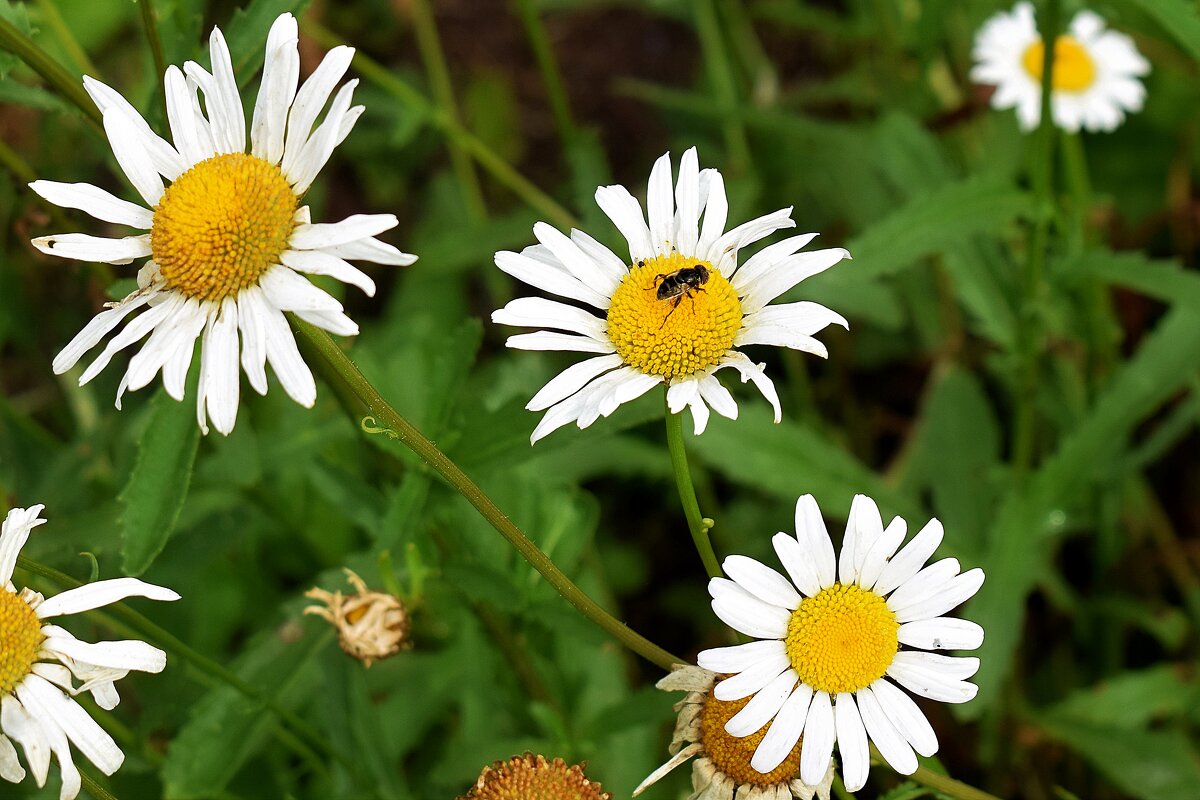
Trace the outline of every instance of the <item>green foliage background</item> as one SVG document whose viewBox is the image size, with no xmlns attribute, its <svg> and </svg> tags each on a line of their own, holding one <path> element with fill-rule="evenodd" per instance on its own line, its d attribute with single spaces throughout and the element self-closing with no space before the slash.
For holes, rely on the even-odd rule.
<svg viewBox="0 0 1200 800">
<path fill-rule="evenodd" d="M 570 357 L 509 351 L 488 313 L 524 291 L 492 267 L 492 251 L 524 247 L 549 204 L 513 190 L 508 164 L 620 253 L 624 245 L 590 199 L 596 185 L 622 181 L 640 195 L 654 157 L 698 145 L 702 164 L 724 170 L 735 222 L 793 204 L 799 230 L 821 230 L 823 246 L 847 245 L 854 258 L 787 295 L 822 302 L 849 317 L 852 331 L 826 330 L 830 361 L 757 347 L 784 399 L 784 423 L 742 386 L 738 422 L 718 418 L 688 446 L 718 554 L 745 553 L 771 562 L 769 535 L 789 528 L 796 495 L 812 492 L 837 531 L 857 491 L 918 527 L 935 514 L 948 529 L 943 552 L 987 571 L 987 583 L 963 613 L 986 628 L 977 700 L 958 708 L 923 703 L 943 743 L 935 768 L 1003 797 L 1177 800 L 1200 796 L 1196 654 L 1200 615 L 1196 495 L 1200 279 L 1197 275 L 1200 15 L 1187 0 L 1113 0 L 1093 5 L 1152 61 L 1146 108 L 1113 134 L 1057 139 L 1051 202 L 1030 193 L 1039 144 L 967 80 L 973 31 L 1004 4 L 987 0 L 697 0 L 440 1 L 433 4 L 444 61 L 431 53 L 412 0 L 340 2 L 157 0 L 158 26 L 167 63 L 207 58 L 200 46 L 212 24 L 224 29 L 250 94 L 269 22 L 284 9 L 302 14 L 303 70 L 312 70 L 331 35 L 354 45 L 366 113 L 308 197 L 316 220 L 392 211 L 403 221 L 388 239 L 422 259 L 411 268 L 369 268 L 381 287 L 373 300 L 328 282 L 363 328 L 345 348 L 383 395 L 461 465 L 586 592 L 657 643 L 684 656 L 724 643 L 673 487 L 657 391 L 583 432 L 567 427 L 531 449 L 526 401 Z M 9 53 L 0 53 L 0 237 L 0 493 L 6 506 L 46 503 L 49 523 L 34 534 L 25 555 L 82 579 L 134 574 L 180 591 L 179 604 L 131 603 L 161 626 L 256 689 L 255 700 L 172 653 L 166 673 L 125 679 L 118 709 L 94 714 L 124 746 L 127 763 L 106 785 L 118 798 L 449 798 L 467 790 L 484 764 L 526 750 L 589 762 L 588 774 L 621 798 L 665 758 L 674 699 L 652 689 L 660 671 L 625 651 L 576 613 L 456 494 L 395 441 L 363 434 L 325 383 L 313 411 L 298 407 L 279 389 L 244 397 L 233 435 L 198 437 L 192 396 L 181 405 L 150 388 L 111 408 L 122 366 L 82 388 L 50 371 L 51 358 L 106 300 L 127 293 L 133 268 L 100 269 L 39 256 L 27 240 L 52 231 L 105 232 L 101 223 L 45 205 L 25 187 L 31 178 L 92 182 L 131 198 L 104 140 L 70 104 Z M 0 3 L 1 11 L 73 73 L 101 76 L 164 130 L 161 88 L 135 3 L 43 0 Z M 343 588 L 343 565 L 407 597 L 414 615 L 413 649 L 366 671 L 339 651 L 327 625 L 300 615 L 307 587 Z M 1032 468 L 1013 468 L 1013 416 L 1028 401 L 1037 419 Z M 860 797 L 915 798 L 926 792 L 878 766 Z M 1038 221 L 1050 225 L 1044 272 L 1031 290 L 1024 281 Z M 89 639 L 129 636 L 108 614 L 68 622 Z M 447 134 L 446 86 L 474 140 Z M 653 800 L 686 792 L 686 767 L 645 795 Z M 47 789 L 0 787 L 3 796 L 57 797 L 56 776 Z M 19 571 L 16 582 L 58 592 L 53 582 Z M 539 68 L 541 34 L 557 67 Z"/>
</svg>

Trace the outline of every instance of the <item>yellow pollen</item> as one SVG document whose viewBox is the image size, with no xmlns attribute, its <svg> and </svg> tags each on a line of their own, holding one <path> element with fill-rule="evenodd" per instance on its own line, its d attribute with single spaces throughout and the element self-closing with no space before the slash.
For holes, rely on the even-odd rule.
<svg viewBox="0 0 1200 800">
<path fill-rule="evenodd" d="M 31 667 L 36 662 L 43 637 L 41 624 L 34 611 L 18 594 L 0 588 L 0 695 L 9 694 L 31 671 Z"/>
<path fill-rule="evenodd" d="M 724 729 L 725 724 L 749 702 L 750 697 L 734 701 L 718 700 L 710 688 L 701 712 L 700 726 L 701 730 L 700 738 L 707 756 L 721 772 L 730 777 L 737 784 L 746 784 L 765 787 L 787 782 L 798 777 L 802 738 L 778 767 L 767 774 L 760 773 L 750 763 L 752 756 L 769 729 L 770 722 L 753 734 L 740 738 L 731 736 Z"/>
<path fill-rule="evenodd" d="M 1052 89 L 1056 91 L 1077 93 L 1085 91 L 1092 86 L 1096 78 L 1096 67 L 1092 58 L 1084 46 L 1072 36 L 1062 35 L 1057 38 L 1055 43 L 1052 82 Z M 1040 39 L 1027 48 L 1022 57 L 1022 65 L 1029 75 L 1037 82 L 1041 82 L 1043 75 L 1044 43 Z"/>
<path fill-rule="evenodd" d="M 152 256 L 168 286 L 198 300 L 218 301 L 238 294 L 243 289 L 255 284 L 268 268 L 277 262 L 293 230 L 297 199 L 279 168 L 259 158 L 241 153 L 216 156 L 194 165 L 167 188 L 154 213 L 151 235 Z"/>
<path fill-rule="evenodd" d="M 734 338 L 742 323 L 741 305 L 736 292 L 725 278 L 708 262 L 672 253 L 633 265 L 613 294 L 607 317 L 607 334 L 624 362 L 647 374 L 660 375 L 668 379 L 683 377 L 716 365 L 733 344 Z M 698 266 L 707 271 L 707 278 L 697 286 L 682 286 L 672 276 L 682 269 L 693 269 Z M 658 299 L 664 280 L 677 287 L 676 295 Z"/>
<path fill-rule="evenodd" d="M 791 663 L 802 681 L 816 689 L 832 694 L 859 691 L 883 676 L 898 650 L 898 622 L 883 597 L 856 585 L 835 584 L 812 597 L 804 599 L 789 620 L 785 641 L 786 650 Z"/>
</svg>

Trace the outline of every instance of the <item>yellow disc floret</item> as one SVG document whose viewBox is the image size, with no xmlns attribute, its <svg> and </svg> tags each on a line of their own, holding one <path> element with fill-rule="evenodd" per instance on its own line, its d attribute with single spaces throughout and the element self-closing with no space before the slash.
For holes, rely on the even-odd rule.
<svg viewBox="0 0 1200 800">
<path fill-rule="evenodd" d="M 853 692 L 866 687 L 885 674 L 898 649 L 898 621 L 883 597 L 856 585 L 836 583 L 812 597 L 805 598 L 790 617 L 785 640 L 786 650 L 792 666 L 802 681 L 815 689 L 830 693 Z"/>
<path fill-rule="evenodd" d="M 279 168 L 262 159 L 243 153 L 219 155 L 194 165 L 167 188 L 154 213 L 151 237 L 152 255 L 169 287 L 198 300 L 219 301 L 255 284 L 264 272 L 279 260 L 293 229 L 297 198 Z"/>
<path fill-rule="evenodd" d="M 607 334 L 624 362 L 644 373 L 674 379 L 717 365 L 722 356 L 732 347 L 734 338 L 742 323 L 741 305 L 736 292 L 726 279 L 708 262 L 672 253 L 633 265 L 613 294 L 607 317 Z M 679 270 L 690 270 L 691 283 L 678 280 Z"/>
<path fill-rule="evenodd" d="M 1097 73 L 1095 63 L 1085 47 L 1076 38 L 1066 35 L 1061 35 L 1055 41 L 1052 87 L 1054 91 L 1078 93 L 1086 90 L 1092 86 L 1095 81 Z M 1026 49 L 1022 57 L 1022 64 L 1027 73 L 1036 81 L 1042 81 L 1045 50 L 1043 43 L 1040 39 Z"/>
<path fill-rule="evenodd" d="M 707 756 L 721 772 L 730 777 L 735 783 L 766 787 L 789 781 L 798 777 L 802 738 L 778 767 L 766 774 L 760 773 L 751 764 L 751 758 L 770 727 L 770 722 L 753 734 L 738 739 L 725 731 L 725 724 L 749 702 L 750 697 L 732 701 L 723 701 L 716 698 L 710 688 L 704 703 L 700 718 L 701 738 Z"/>
<path fill-rule="evenodd" d="M 0 695 L 10 693 L 30 672 L 37 658 L 44 636 L 41 631 L 41 624 L 34 610 L 17 594 L 0 588 Z"/>
</svg>

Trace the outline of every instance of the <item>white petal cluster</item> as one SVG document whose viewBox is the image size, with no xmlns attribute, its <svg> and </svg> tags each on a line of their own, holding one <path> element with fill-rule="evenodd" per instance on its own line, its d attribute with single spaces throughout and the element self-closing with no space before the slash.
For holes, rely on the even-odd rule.
<svg viewBox="0 0 1200 800">
<path fill-rule="evenodd" d="M 1095 69 L 1095 77 L 1087 88 L 1080 91 L 1053 90 L 1051 98 L 1053 124 L 1067 131 L 1113 131 L 1122 123 L 1126 114 L 1141 111 L 1146 93 L 1141 78 L 1149 74 L 1150 66 L 1127 35 L 1106 29 L 1103 19 L 1091 11 L 1082 10 L 1072 19 L 1067 32 L 1085 51 Z M 1000 12 L 989 19 L 978 32 L 973 51 L 974 66 L 970 74 L 972 81 L 997 87 L 990 103 L 997 109 L 1015 108 L 1021 130 L 1030 131 L 1039 125 L 1041 110 L 1041 83 L 1026 68 L 1022 60 L 1029 48 L 1040 42 L 1032 4 L 1021 1 L 1009 12 Z"/>
<path fill-rule="evenodd" d="M 752 343 L 787 347 L 827 357 L 828 351 L 813 335 L 833 323 L 849 328 L 843 316 L 813 301 L 767 305 L 802 281 L 849 257 L 849 252 L 840 248 L 801 252 L 818 234 L 795 235 L 761 250 L 738 266 L 739 251 L 779 230 L 796 227 L 789 207 L 726 230 L 728 207 L 723 178 L 716 169 L 699 169 L 695 147 L 683 153 L 674 190 L 670 153 L 659 158 L 652 169 L 647 190 L 647 213 L 625 186 L 598 187 L 594 199 L 628 242 L 629 260 L 623 259 L 585 232 L 572 230 L 569 236 L 542 222 L 533 227 L 538 243 L 519 252 L 497 252 L 494 262 L 501 270 L 544 292 L 586 304 L 606 314 L 614 293 L 633 263 L 675 253 L 710 263 L 727 278 L 740 299 L 744 318 L 732 346 L 715 366 L 669 381 L 667 400 L 673 414 L 690 407 L 696 433 L 704 431 L 711 409 L 728 418 L 737 418 L 738 405 L 713 374 L 727 366 L 736 370 L 743 382 L 752 381 L 774 408 L 776 423 L 781 419 L 779 397 L 762 364 L 757 364 L 739 349 Z M 509 337 L 507 345 L 516 349 L 569 351 L 594 354 L 551 379 L 525 406 L 531 411 L 547 411 L 530 439 L 534 442 L 571 421 L 582 429 L 667 380 L 661 375 L 647 374 L 624 362 L 607 333 L 606 318 L 571 304 L 540 298 L 518 298 L 491 315 L 494 322 L 513 326 L 551 329 Z"/>
<path fill-rule="evenodd" d="M 79 640 L 60 626 L 47 622 L 40 627 L 44 638 L 35 664 L 11 692 L 0 697 L 0 776 L 14 784 L 25 779 L 26 771 L 19 762 L 13 741 L 22 746 L 29 769 L 39 787 L 46 785 L 51 757 L 57 759 L 62 780 L 59 800 L 73 800 L 81 789 L 81 779 L 72 757 L 72 746 L 105 774 L 111 775 L 122 765 L 125 756 L 112 738 L 72 697 L 88 691 L 98 706 L 109 711 L 120 703 L 115 683 L 132 671 L 160 673 L 166 665 L 166 653 L 144 642 L 135 640 L 90 643 Z M 174 591 L 129 577 L 102 581 L 71 589 L 48 599 L 26 587 L 18 592 L 11 580 L 17 558 L 32 529 L 46 521 L 40 518 L 43 505 L 10 509 L 0 529 L 0 590 L 18 595 L 43 621 L 94 609 L 134 596 L 169 602 L 180 598 Z"/>
<path fill-rule="evenodd" d="M 745 556 L 730 556 L 722 566 L 731 579 L 713 578 L 709 586 L 714 613 L 734 629 L 759 641 L 700 652 L 700 667 L 730 676 L 715 686 L 714 696 L 725 701 L 753 697 L 724 727 L 733 736 L 746 736 L 771 723 L 751 762 L 763 774 L 777 767 L 802 737 L 801 781 L 813 785 L 821 780 L 836 742 L 847 789 L 854 792 L 865 784 L 869 766 L 868 737 L 891 766 L 904 775 L 917 768 L 915 753 L 932 756 L 939 746 L 934 731 L 919 708 L 896 684 L 924 698 L 960 704 L 973 698 L 978 688 L 966 680 L 978 671 L 978 658 L 946 656 L 924 650 L 976 649 L 983 641 L 983 629 L 973 622 L 942 616 L 977 593 L 985 577 L 979 568 L 960 573 L 960 563 L 952 557 L 924 566 L 942 540 L 943 526 L 934 518 L 902 548 L 907 526 L 898 516 L 885 528 L 874 500 L 859 494 L 852 503 L 841 553 L 837 556 L 814 497 L 806 494 L 797 501 L 795 535 L 777 533 L 772 544 L 788 576 Z M 794 669 L 785 644 L 789 620 L 801 601 L 837 584 L 858 586 L 883 598 L 899 624 L 898 641 L 909 649 L 898 650 L 883 676 L 864 688 L 834 696 L 805 684 Z"/>
<path fill-rule="evenodd" d="M 375 283 L 349 260 L 408 266 L 417 259 L 374 237 L 399 223 L 394 214 L 356 215 L 332 224 L 311 224 L 308 206 L 299 207 L 287 248 L 256 284 L 220 301 L 197 300 L 167 286 L 155 261 L 147 261 L 138 274 L 138 290 L 97 315 L 53 360 L 54 372 L 65 373 L 132 314 L 140 310 L 81 375 L 81 385 L 95 377 L 117 353 L 149 336 L 129 364 L 118 391 L 117 408 L 125 391 L 146 387 L 161 372 L 165 390 L 181 401 L 197 338 L 202 342 L 197 414 L 199 427 L 207 434 L 209 418 L 220 433 L 229 434 L 235 425 L 240 393 L 239 363 L 254 390 L 264 395 L 268 387 L 265 367 L 268 362 L 287 393 L 300 404 L 311 408 L 317 395 L 313 376 L 300 354 L 284 311 L 340 336 L 359 332 L 339 301 L 304 278 L 303 274 L 326 275 L 374 295 Z M 285 13 L 275 21 L 268 36 L 262 81 L 248 130 L 227 44 L 219 28 L 210 37 L 211 72 L 195 62 L 167 69 L 164 86 L 173 145 L 156 134 L 136 109 L 115 90 L 87 76 L 84 85 L 101 112 L 113 154 L 146 206 L 130 203 L 92 185 L 36 181 L 30 187 L 52 204 L 82 210 L 100 220 L 148 232 L 165 186 L 195 165 L 220 154 L 247 152 L 279 167 L 297 197 L 303 195 L 365 109 L 351 104 L 357 79 L 336 88 L 349 67 L 354 48 L 333 48 L 303 84 L 299 83 L 298 29 L 294 16 Z M 47 255 L 120 265 L 151 255 L 150 233 L 113 239 L 77 234 L 61 234 L 34 239 L 33 244 Z"/>
</svg>

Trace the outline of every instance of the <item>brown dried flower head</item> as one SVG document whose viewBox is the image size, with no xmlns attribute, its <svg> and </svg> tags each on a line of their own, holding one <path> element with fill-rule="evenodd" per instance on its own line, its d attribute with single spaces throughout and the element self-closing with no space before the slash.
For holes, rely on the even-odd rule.
<svg viewBox="0 0 1200 800">
<path fill-rule="evenodd" d="M 357 574 L 346 567 L 345 572 L 356 593 L 344 597 L 339 590 L 331 593 L 316 587 L 306 592 L 304 596 L 323 602 L 325 606 L 315 605 L 304 608 L 304 614 L 315 614 L 329 621 L 337 629 L 339 645 L 347 653 L 362 662 L 368 669 L 374 661 L 386 658 L 409 646 L 408 636 L 410 624 L 408 613 L 399 598 L 384 592 L 370 590 Z"/>
<path fill-rule="evenodd" d="M 611 800 L 611 794 L 603 791 L 600 784 L 589 780 L 584 774 L 582 765 L 568 766 L 560 757 L 549 762 L 544 756 L 527 753 L 521 756 L 514 756 L 506 761 L 497 761 L 483 770 L 472 789 L 458 800 Z"/>
</svg>

